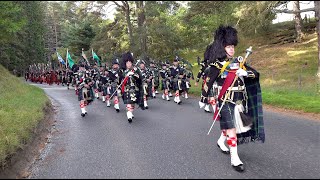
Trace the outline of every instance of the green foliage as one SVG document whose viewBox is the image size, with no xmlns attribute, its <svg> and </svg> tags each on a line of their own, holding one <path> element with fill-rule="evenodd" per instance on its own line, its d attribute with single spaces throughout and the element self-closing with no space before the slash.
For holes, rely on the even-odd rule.
<svg viewBox="0 0 320 180">
<path fill-rule="evenodd" d="M 1 15 L 4 15 L 2 21 L 3 22 L 7 22 L 8 26 L 4 29 L 4 34 L 2 34 L 6 40 L 1 39 L 0 42 L 1 51 L 0 58 L 0 63 L 10 70 L 17 69 L 21 74 L 26 69 L 29 64 L 36 62 L 45 62 L 44 51 L 44 41 L 43 36 L 45 32 L 44 21 L 44 2 L 38 2 L 34 1 L 26 2 L 22 1 L 20 2 L 0 2 L 1 6 L 0 8 L 8 8 L 1 11 Z M 8 12 L 12 10 L 14 12 Z M 9 34 L 5 32 L 10 32 Z"/>
<path fill-rule="evenodd" d="M 68 31 L 69 31 L 66 37 L 65 38 L 65 46 L 67 47 L 73 52 L 77 55 L 80 56 L 82 51 L 81 51 L 83 47 L 85 51 L 89 50 L 91 43 L 91 42 L 95 35 L 95 33 L 93 30 L 92 25 L 87 21 L 82 22 L 84 23 L 76 24 L 70 24 L 68 27 Z"/>
<path fill-rule="evenodd" d="M 275 19 L 276 15 L 275 13 L 271 12 L 271 8 L 269 7 L 275 2 L 261 1 L 245 1 L 235 8 L 233 15 L 238 19 L 238 27 L 240 31 L 244 34 L 248 35 L 255 34 L 262 34 L 268 31 L 273 19 Z"/>
<path fill-rule="evenodd" d="M 10 36 L 19 31 L 25 26 L 26 22 L 26 18 L 24 17 L 18 16 L 22 13 L 22 8 L 16 3 L 8 1 L 1 1 L 0 4 L 0 27 L 1 31 L 0 36 L 0 42 L 7 42 L 11 40 Z"/>
</svg>

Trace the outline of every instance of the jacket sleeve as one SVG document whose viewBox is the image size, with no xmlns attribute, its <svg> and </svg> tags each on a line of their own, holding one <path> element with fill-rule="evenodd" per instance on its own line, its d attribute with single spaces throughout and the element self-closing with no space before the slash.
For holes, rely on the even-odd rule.
<svg viewBox="0 0 320 180">
<path fill-rule="evenodd" d="M 248 74 L 248 76 L 244 78 L 250 78 L 254 79 L 255 78 L 259 78 L 259 74 L 255 69 L 250 66 L 246 64 L 244 65 Z"/>
<path fill-rule="evenodd" d="M 218 77 L 220 70 L 215 66 L 210 66 L 208 70 L 208 73 L 205 80 L 205 83 L 204 83 L 201 95 L 201 99 L 200 101 L 204 103 L 208 103 L 208 95 L 210 91 L 211 87 L 212 89 L 213 84 L 216 80 Z"/>
<path fill-rule="evenodd" d="M 196 82 L 199 82 L 200 79 L 203 74 L 203 73 L 206 68 L 204 64 L 202 62 L 201 64 L 201 68 L 198 73 L 197 75 Z"/>
</svg>

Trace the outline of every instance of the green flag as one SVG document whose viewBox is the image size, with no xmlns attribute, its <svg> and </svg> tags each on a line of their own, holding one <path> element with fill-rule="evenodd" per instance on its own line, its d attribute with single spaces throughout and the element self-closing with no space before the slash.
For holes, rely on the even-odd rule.
<svg viewBox="0 0 320 180">
<path fill-rule="evenodd" d="M 99 66 L 101 65 L 101 61 L 99 57 L 97 55 L 93 50 L 92 48 L 92 55 L 94 59 L 95 60 L 96 60 Z"/>
<path fill-rule="evenodd" d="M 74 64 L 75 64 L 70 55 L 68 51 L 67 52 L 67 58 L 68 64 L 70 68 L 71 70 Z"/>
</svg>

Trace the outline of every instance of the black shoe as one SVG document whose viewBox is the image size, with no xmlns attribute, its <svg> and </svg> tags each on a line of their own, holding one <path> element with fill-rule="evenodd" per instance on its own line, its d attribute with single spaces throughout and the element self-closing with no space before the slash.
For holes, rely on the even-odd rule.
<svg viewBox="0 0 320 180">
<path fill-rule="evenodd" d="M 241 164 L 237 166 L 232 165 L 232 166 L 235 170 L 239 172 L 243 172 L 244 170 L 244 166 L 245 165 Z"/>
<path fill-rule="evenodd" d="M 85 117 L 85 114 L 83 113 L 80 114 L 82 115 L 80 116 Z"/>
<path fill-rule="evenodd" d="M 99 99 L 99 97 L 96 98 Z"/>
<path fill-rule="evenodd" d="M 85 114 L 88 114 L 86 111 Z"/>
<path fill-rule="evenodd" d="M 134 116 L 132 116 L 132 119 L 134 119 Z"/>
<path fill-rule="evenodd" d="M 148 109 L 148 106 L 146 106 L 145 109 Z"/>
<path fill-rule="evenodd" d="M 218 144 L 217 145 L 221 151 L 222 153 L 226 154 L 230 154 L 230 151 L 223 151 Z"/>
<path fill-rule="evenodd" d="M 118 112 L 121 110 L 117 109 L 115 110 Z"/>
<path fill-rule="evenodd" d="M 128 121 L 130 124 L 132 122 L 132 118 L 129 118 Z"/>
<path fill-rule="evenodd" d="M 180 101 L 176 104 L 180 105 L 181 103 L 181 101 Z"/>
<path fill-rule="evenodd" d="M 213 113 L 211 111 L 203 110 L 207 113 Z"/>
<path fill-rule="evenodd" d="M 156 98 L 156 96 L 153 96 L 153 98 Z"/>
</svg>

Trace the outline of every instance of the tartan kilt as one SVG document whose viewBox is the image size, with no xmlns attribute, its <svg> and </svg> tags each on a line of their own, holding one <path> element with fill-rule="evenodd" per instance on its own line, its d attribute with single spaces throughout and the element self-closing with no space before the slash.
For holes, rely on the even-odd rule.
<svg viewBox="0 0 320 180">
<path fill-rule="evenodd" d="M 172 83 L 172 90 L 176 91 L 179 90 L 178 84 L 178 80 L 173 80 Z"/>
<path fill-rule="evenodd" d="M 147 89 L 148 95 L 146 96 L 152 97 L 152 82 L 148 83 L 148 88 Z"/>
<path fill-rule="evenodd" d="M 62 83 L 65 83 L 66 85 L 67 81 L 65 76 L 64 75 L 62 78 Z"/>
<path fill-rule="evenodd" d="M 158 88 L 160 83 L 159 82 L 159 77 L 155 77 L 154 80 L 154 86 L 156 90 Z"/>
<path fill-rule="evenodd" d="M 102 94 L 103 96 L 110 95 L 110 89 L 109 91 L 110 86 L 106 85 L 102 85 Z"/>
<path fill-rule="evenodd" d="M 234 111 L 235 105 L 229 102 L 226 102 L 222 108 L 220 112 L 220 128 L 221 130 L 226 129 L 230 129 L 235 128 L 235 118 Z M 222 101 L 219 101 L 219 104 L 222 104 Z"/>
<path fill-rule="evenodd" d="M 67 83 L 71 83 L 72 81 L 72 77 L 70 75 L 67 79 Z"/>
<path fill-rule="evenodd" d="M 208 97 L 214 97 L 218 95 L 218 94 L 215 93 L 213 85 L 212 87 L 209 91 L 208 93 Z M 204 84 L 203 80 L 202 82 L 202 89 L 200 90 L 203 90 Z"/>
<path fill-rule="evenodd" d="M 168 80 L 162 80 L 161 83 L 161 90 L 169 89 L 168 85 L 171 83 L 168 83 Z"/>
<path fill-rule="evenodd" d="M 110 85 L 109 88 L 109 94 L 110 96 L 114 93 L 114 96 L 118 96 L 118 93 L 116 92 L 116 94 L 115 91 L 118 91 L 117 90 L 117 87 L 115 83 L 114 85 Z"/>
<path fill-rule="evenodd" d="M 138 91 L 134 87 L 130 87 L 130 90 L 128 91 L 123 92 L 122 97 L 124 105 L 125 104 L 135 104 L 135 103 L 139 105 L 139 106 L 143 105 L 143 97 L 144 93 L 142 88 L 142 84 Z M 131 98 L 132 96 L 136 98 L 137 99 L 133 100 Z"/>
<path fill-rule="evenodd" d="M 182 91 L 186 91 L 187 89 L 186 83 L 186 79 L 182 79 L 181 82 L 181 87 Z"/>
<path fill-rule="evenodd" d="M 94 94 L 92 88 L 87 89 L 87 93 L 84 92 L 86 88 L 82 88 L 80 89 L 79 90 L 78 97 L 78 101 L 79 101 L 83 100 L 88 102 L 88 104 L 94 100 Z"/>
</svg>

